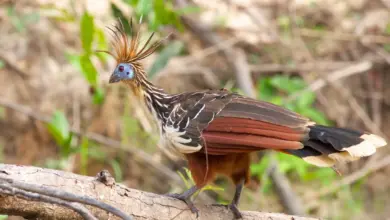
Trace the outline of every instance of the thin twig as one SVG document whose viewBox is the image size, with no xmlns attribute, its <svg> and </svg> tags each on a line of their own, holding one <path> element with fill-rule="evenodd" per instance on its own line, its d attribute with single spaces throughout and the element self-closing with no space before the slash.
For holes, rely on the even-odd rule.
<svg viewBox="0 0 390 220">
<path fill-rule="evenodd" d="M 38 201 L 47 203 L 54 204 L 66 207 L 80 214 L 84 219 L 89 220 L 97 220 L 97 218 L 92 215 L 88 209 L 87 209 L 83 206 L 77 203 L 65 201 L 60 199 L 47 196 L 22 190 L 19 189 L 11 186 L 10 184 L 6 183 L 1 183 L 0 181 L 0 194 L 9 195 L 15 196 L 16 195 L 22 196 L 24 198 L 30 200 Z"/>
<path fill-rule="evenodd" d="M 73 202 L 76 202 L 97 207 L 113 214 L 126 220 L 131 220 L 131 217 L 124 213 L 120 210 L 110 205 L 97 200 L 93 199 L 89 197 L 76 195 L 71 193 L 50 188 L 45 186 L 41 186 L 30 184 L 25 183 L 6 178 L 0 176 L 0 180 L 6 182 L 14 188 L 36 193 L 56 198 Z"/>
</svg>

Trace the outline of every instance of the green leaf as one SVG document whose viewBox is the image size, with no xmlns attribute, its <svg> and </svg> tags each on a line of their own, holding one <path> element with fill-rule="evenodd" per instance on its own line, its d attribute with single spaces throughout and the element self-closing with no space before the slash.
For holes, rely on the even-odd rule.
<svg viewBox="0 0 390 220">
<path fill-rule="evenodd" d="M 180 32 L 184 30 L 184 28 L 181 22 L 179 15 L 175 10 L 174 12 L 174 8 L 171 4 L 171 2 L 169 2 L 162 0 L 155 0 L 154 3 L 154 10 L 155 14 L 154 21 L 154 29 L 158 29 L 160 25 L 165 25 L 172 24 L 176 26 L 176 27 Z"/>
<path fill-rule="evenodd" d="M 0 69 L 1 69 L 5 66 L 4 61 L 0 60 Z"/>
<path fill-rule="evenodd" d="M 178 55 L 182 50 L 184 46 L 183 42 L 179 41 L 174 41 L 165 47 L 158 56 L 157 58 L 151 67 L 148 72 L 149 73 L 149 77 L 151 77 L 166 66 L 166 65 L 171 58 Z"/>
<path fill-rule="evenodd" d="M 122 170 L 118 161 L 116 160 L 111 160 L 109 161 L 110 165 L 114 171 L 115 180 L 118 182 L 121 182 L 123 177 L 123 175 Z"/>
<path fill-rule="evenodd" d="M 147 0 L 139 0 L 137 5 L 136 7 L 136 11 L 138 15 L 143 16 L 147 16 L 145 15 L 149 14 L 153 7 L 152 2 L 153 1 Z M 157 4 L 157 3 L 162 0 L 154 0 L 155 4 Z"/>
<path fill-rule="evenodd" d="M 82 46 L 84 50 L 86 53 L 90 53 L 92 45 L 94 33 L 94 20 L 93 16 L 89 15 L 88 12 L 84 12 L 84 13 L 81 20 L 80 27 L 80 31 L 82 43 Z"/>
<path fill-rule="evenodd" d="M 271 79 L 270 77 L 266 77 L 260 80 L 259 80 L 257 84 L 258 96 L 260 100 L 268 101 L 269 100 L 274 96 L 276 91 L 275 90 L 271 83 Z"/>
<path fill-rule="evenodd" d="M 281 76 L 274 76 L 271 80 L 271 84 L 278 89 L 285 92 L 290 93 L 296 92 L 301 90 L 305 88 L 306 84 L 301 78 L 295 77 L 291 78 L 287 76 L 279 75 Z"/>
<path fill-rule="evenodd" d="M 4 220 L 8 219 L 8 215 L 0 215 L 0 220 Z"/>
<path fill-rule="evenodd" d="M 321 112 L 313 108 L 303 108 L 305 109 L 301 109 L 300 112 L 301 114 L 311 119 L 317 123 L 320 124 L 325 125 L 329 125 L 329 123 L 324 114 Z"/>
<path fill-rule="evenodd" d="M 97 43 L 97 47 L 102 50 L 107 49 L 107 42 L 106 37 L 103 30 L 100 28 L 95 28 L 95 38 Z"/>
<path fill-rule="evenodd" d="M 73 149 L 72 148 L 71 144 L 73 136 L 73 132 L 72 134 L 71 132 L 67 139 L 66 138 L 61 146 L 61 153 L 62 157 L 66 158 L 68 157 L 73 153 L 77 152 L 78 149 L 77 148 Z"/>
<path fill-rule="evenodd" d="M 96 69 L 92 63 L 88 54 L 86 54 L 80 57 L 80 64 L 82 71 L 83 74 L 86 79 L 92 86 L 97 87 L 97 77 L 98 73 Z"/>
<path fill-rule="evenodd" d="M 299 96 L 297 100 L 297 104 L 299 108 L 303 108 L 310 107 L 314 102 L 316 97 L 314 93 L 310 91 L 306 91 L 299 95 Z"/>
<path fill-rule="evenodd" d="M 111 3 L 111 10 L 114 17 L 120 19 L 123 24 L 125 32 L 126 33 L 129 35 L 131 32 L 129 24 L 129 19 L 124 16 L 122 12 L 115 4 Z"/>
<path fill-rule="evenodd" d="M 56 111 L 53 115 L 51 120 L 50 123 L 48 123 L 47 127 L 50 133 L 58 144 L 61 146 L 67 141 L 70 135 L 69 126 L 68 122 L 64 114 L 65 113 L 59 112 L 61 111 Z"/>
<path fill-rule="evenodd" d="M 264 156 L 257 164 L 253 164 L 250 166 L 250 170 L 253 175 L 258 175 L 260 178 L 262 174 L 265 173 L 267 168 L 268 168 L 270 162 L 270 158 L 267 154 L 267 156 Z"/>
<path fill-rule="evenodd" d="M 103 89 L 99 87 L 98 86 L 95 90 L 95 93 L 93 95 L 93 103 L 97 105 L 101 105 L 104 101 L 104 97 L 105 98 Z"/>
</svg>

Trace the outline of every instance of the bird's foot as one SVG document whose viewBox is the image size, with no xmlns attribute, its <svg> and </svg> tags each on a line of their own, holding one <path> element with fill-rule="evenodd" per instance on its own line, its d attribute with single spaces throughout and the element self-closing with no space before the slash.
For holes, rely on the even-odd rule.
<svg viewBox="0 0 390 220">
<path fill-rule="evenodd" d="M 182 194 L 174 193 L 168 193 L 170 194 L 165 194 L 165 196 L 166 196 L 180 200 L 186 203 L 189 208 L 190 209 L 192 213 L 196 214 L 197 219 L 199 215 L 199 211 L 195 206 L 191 200 L 190 197 L 187 196 Z"/>
<path fill-rule="evenodd" d="M 236 204 L 232 203 L 231 203 L 227 205 L 217 204 L 213 204 L 213 206 L 221 206 L 231 210 L 236 220 L 237 219 L 242 219 L 242 215 L 238 208 Z"/>
</svg>

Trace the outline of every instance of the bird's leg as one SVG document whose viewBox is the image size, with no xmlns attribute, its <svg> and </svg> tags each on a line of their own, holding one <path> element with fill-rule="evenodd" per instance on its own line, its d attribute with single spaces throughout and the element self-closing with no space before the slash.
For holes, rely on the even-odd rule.
<svg viewBox="0 0 390 220">
<path fill-rule="evenodd" d="M 229 207 L 232 211 L 236 219 L 238 219 L 242 218 L 242 215 L 238 209 L 238 206 L 237 208 L 241 195 L 241 193 L 243 189 L 244 184 L 244 180 L 241 180 L 236 186 L 236 190 L 232 201 L 229 206 Z"/>
<path fill-rule="evenodd" d="M 189 189 L 180 194 L 176 193 L 170 194 L 165 194 L 166 196 L 174 198 L 181 200 L 187 204 L 190 209 L 192 213 L 196 213 L 196 214 L 198 218 L 198 214 L 199 210 L 196 208 L 191 200 L 191 196 L 196 192 L 198 191 L 198 187 L 195 185 Z"/>
<path fill-rule="evenodd" d="M 239 219 L 242 218 L 242 215 L 237 206 L 238 206 L 239 201 L 241 196 L 241 193 L 243 189 L 244 184 L 244 180 L 241 180 L 236 186 L 236 188 L 234 196 L 230 204 L 228 205 L 215 204 L 214 206 L 223 206 L 229 208 L 233 213 L 235 217 L 235 219 Z"/>
</svg>

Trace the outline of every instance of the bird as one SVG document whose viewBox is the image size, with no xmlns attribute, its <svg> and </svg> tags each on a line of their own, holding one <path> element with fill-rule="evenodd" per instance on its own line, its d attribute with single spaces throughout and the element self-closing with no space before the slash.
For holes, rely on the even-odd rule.
<svg viewBox="0 0 390 220">
<path fill-rule="evenodd" d="M 109 78 L 109 84 L 122 83 L 131 89 L 133 93 L 151 114 L 158 127 L 160 139 L 158 143 L 159 147 L 186 160 L 193 179 L 195 183 L 191 188 L 179 194 L 165 194 L 186 203 L 191 211 L 198 215 L 198 210 L 190 199 L 192 195 L 214 180 L 217 175 L 224 175 L 235 183 L 235 192 L 231 203 L 227 206 L 232 212 L 236 220 L 243 217 L 238 207 L 241 193 L 244 187 L 250 180 L 250 153 L 266 150 L 272 150 L 298 157 L 310 164 L 319 167 L 333 167 L 338 163 L 354 161 L 360 158 L 373 155 L 379 148 L 387 145 L 385 139 L 372 133 L 345 128 L 325 126 L 318 124 L 303 116 L 278 105 L 244 96 L 226 89 L 215 89 L 169 94 L 148 80 L 146 71 L 141 61 L 155 52 L 165 39 L 158 40 L 151 44 L 154 32 L 147 38 L 146 43 L 141 44 L 141 31 L 134 28 L 132 19 L 129 23 L 131 33 L 127 36 L 123 23 L 119 21 L 116 25 L 108 28 L 113 38 L 111 42 L 113 49 L 100 51 L 110 54 L 116 61 L 116 66 Z"/>
</svg>

